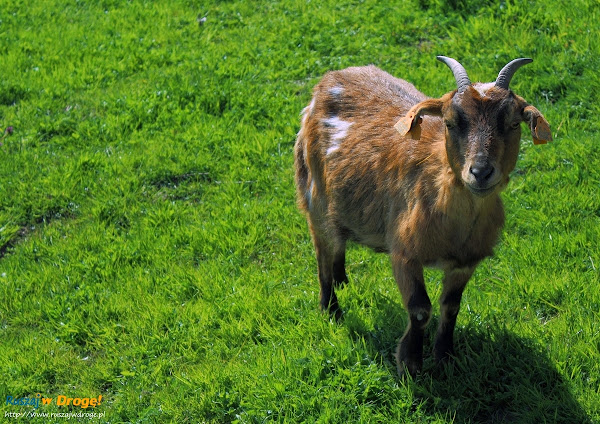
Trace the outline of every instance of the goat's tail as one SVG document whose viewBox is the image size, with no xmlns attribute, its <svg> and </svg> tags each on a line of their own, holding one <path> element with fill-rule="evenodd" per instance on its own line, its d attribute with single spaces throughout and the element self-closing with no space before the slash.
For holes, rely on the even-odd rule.
<svg viewBox="0 0 600 424">
<path fill-rule="evenodd" d="M 307 211 L 309 207 L 309 199 L 307 195 L 309 191 L 309 170 L 306 159 L 306 151 L 305 153 L 306 141 L 304 135 L 304 128 L 301 128 L 298 134 L 295 145 L 294 153 L 295 173 L 295 177 L 297 197 L 297 202 L 300 209 Z"/>
</svg>

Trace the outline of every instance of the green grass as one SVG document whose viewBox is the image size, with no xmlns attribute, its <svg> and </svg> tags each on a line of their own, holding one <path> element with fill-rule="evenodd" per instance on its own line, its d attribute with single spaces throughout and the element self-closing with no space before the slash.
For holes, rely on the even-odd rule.
<svg viewBox="0 0 600 424">
<path fill-rule="evenodd" d="M 0 413 L 30 411 L 29 407 L 6 405 L 5 396 L 102 397 L 102 422 L 244 422 L 600 423 L 600 101 L 600 5 L 586 0 L 548 2 L 415 0 L 406 2 L 352 1 L 211 1 L 127 2 L 45 1 L 32 4 L 8 0 L 0 8 L 0 128 L 15 127 L 0 149 Z M 414 381 L 398 379 L 392 353 L 407 321 L 386 257 L 353 245 L 348 252 L 349 286 L 338 293 L 346 319 L 337 325 L 318 312 L 316 262 L 306 223 L 295 207 L 292 151 L 300 114 L 320 76 L 328 70 L 373 63 L 435 97 L 455 88 L 451 73 L 434 59 L 438 53 L 458 58 L 474 80 L 492 80 L 503 65 L 514 57 L 531 56 L 535 61 L 518 72 L 511 87 L 546 114 L 556 141 L 535 148 L 525 131 L 518 166 L 504 195 L 508 220 L 494 257 L 483 262 L 466 290 L 456 332 L 458 358 L 444 371 L 427 359 L 423 376 Z M 434 303 L 440 295 L 439 272 L 427 271 L 426 280 Z M 38 412 L 79 412 L 79 407 L 40 406 Z"/>
</svg>

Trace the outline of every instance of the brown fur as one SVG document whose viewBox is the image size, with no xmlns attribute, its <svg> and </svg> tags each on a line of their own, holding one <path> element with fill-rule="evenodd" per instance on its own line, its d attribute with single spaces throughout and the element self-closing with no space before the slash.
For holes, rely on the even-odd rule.
<svg viewBox="0 0 600 424">
<path fill-rule="evenodd" d="M 423 266 L 436 266 L 445 272 L 443 293 L 440 301 L 442 314 L 435 344 L 435 355 L 440 360 L 452 353 L 452 335 L 463 289 L 478 263 L 491 254 L 505 219 L 499 193 L 506 185 L 516 162 L 521 134 L 518 123 L 528 119 L 533 133 L 538 122 L 548 126 L 539 111 L 508 90 L 494 87 L 477 89 L 471 86 L 462 94 L 451 92 L 439 99 L 429 99 L 408 82 L 395 78 L 372 65 L 327 73 L 315 88 L 312 103 L 305 108 L 295 147 L 296 182 L 299 206 L 306 214 L 317 255 L 321 293 L 321 306 L 339 318 L 341 314 L 333 286 L 347 281 L 344 265 L 346 240 L 352 240 L 390 255 L 395 277 L 410 317 L 410 323 L 398 346 L 397 357 L 400 372 L 406 367 L 413 376 L 421 369 L 423 331 L 430 317 L 431 304 L 423 283 Z"/>
</svg>

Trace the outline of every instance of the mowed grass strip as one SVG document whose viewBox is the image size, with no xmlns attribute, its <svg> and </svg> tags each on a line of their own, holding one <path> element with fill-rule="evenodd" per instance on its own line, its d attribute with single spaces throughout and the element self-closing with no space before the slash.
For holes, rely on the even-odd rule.
<svg viewBox="0 0 600 424">
<path fill-rule="evenodd" d="M 13 127 L 0 149 L 0 396 L 104 397 L 98 411 L 106 422 L 492 422 L 600 422 L 600 287 L 600 225 L 599 45 L 600 8 L 592 2 L 448 2 L 425 0 L 388 4 L 369 0 L 357 2 L 143 2 L 46 1 L 32 6 L 8 0 L 0 10 L 0 55 L 4 69 L 0 87 L 0 128 Z M 438 96 L 455 88 L 451 74 L 434 59 L 438 53 L 458 58 L 474 80 L 493 80 L 501 66 L 514 57 L 532 57 L 535 62 L 519 71 L 510 87 L 545 113 L 556 141 L 535 147 L 525 131 L 519 162 L 504 196 L 508 220 L 494 257 L 482 263 L 466 290 L 457 327 L 457 358 L 443 371 L 426 361 L 424 375 L 414 382 L 397 378 L 392 352 L 407 320 L 386 256 L 353 246 L 348 253 L 349 286 L 338 294 L 346 319 L 337 325 L 318 312 L 316 262 L 306 223 L 295 207 L 292 150 L 302 108 L 308 104 L 314 84 L 328 70 L 373 63 L 413 83 L 427 95 Z M 434 305 L 440 295 L 439 272 L 429 271 L 425 276 Z M 37 412 L 80 412 L 80 407 L 41 406 Z M 0 413 L 28 410 L 1 402 Z"/>
</svg>

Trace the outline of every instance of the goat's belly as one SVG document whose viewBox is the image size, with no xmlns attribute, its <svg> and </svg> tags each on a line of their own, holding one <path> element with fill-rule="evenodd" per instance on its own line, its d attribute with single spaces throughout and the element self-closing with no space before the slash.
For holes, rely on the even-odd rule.
<svg viewBox="0 0 600 424">
<path fill-rule="evenodd" d="M 388 230 L 389 206 L 387 202 L 378 201 L 379 199 L 373 197 L 374 189 L 363 189 L 364 186 L 377 187 L 375 183 L 361 181 L 361 184 L 353 186 L 346 186 L 336 194 L 335 202 L 328 212 L 338 228 L 343 228 L 346 238 L 366 246 L 378 252 L 389 252 Z"/>
<path fill-rule="evenodd" d="M 386 240 L 383 234 L 364 234 L 353 232 L 351 232 L 350 237 L 351 240 L 358 243 L 368 247 L 379 253 L 385 253 L 389 252 Z"/>
<path fill-rule="evenodd" d="M 472 259 L 469 261 L 462 262 L 454 259 L 437 259 L 439 260 L 424 264 L 428 267 L 439 269 L 445 272 L 452 271 L 457 271 L 468 272 L 473 270 L 477 265 L 480 261 L 480 259 Z"/>
</svg>

